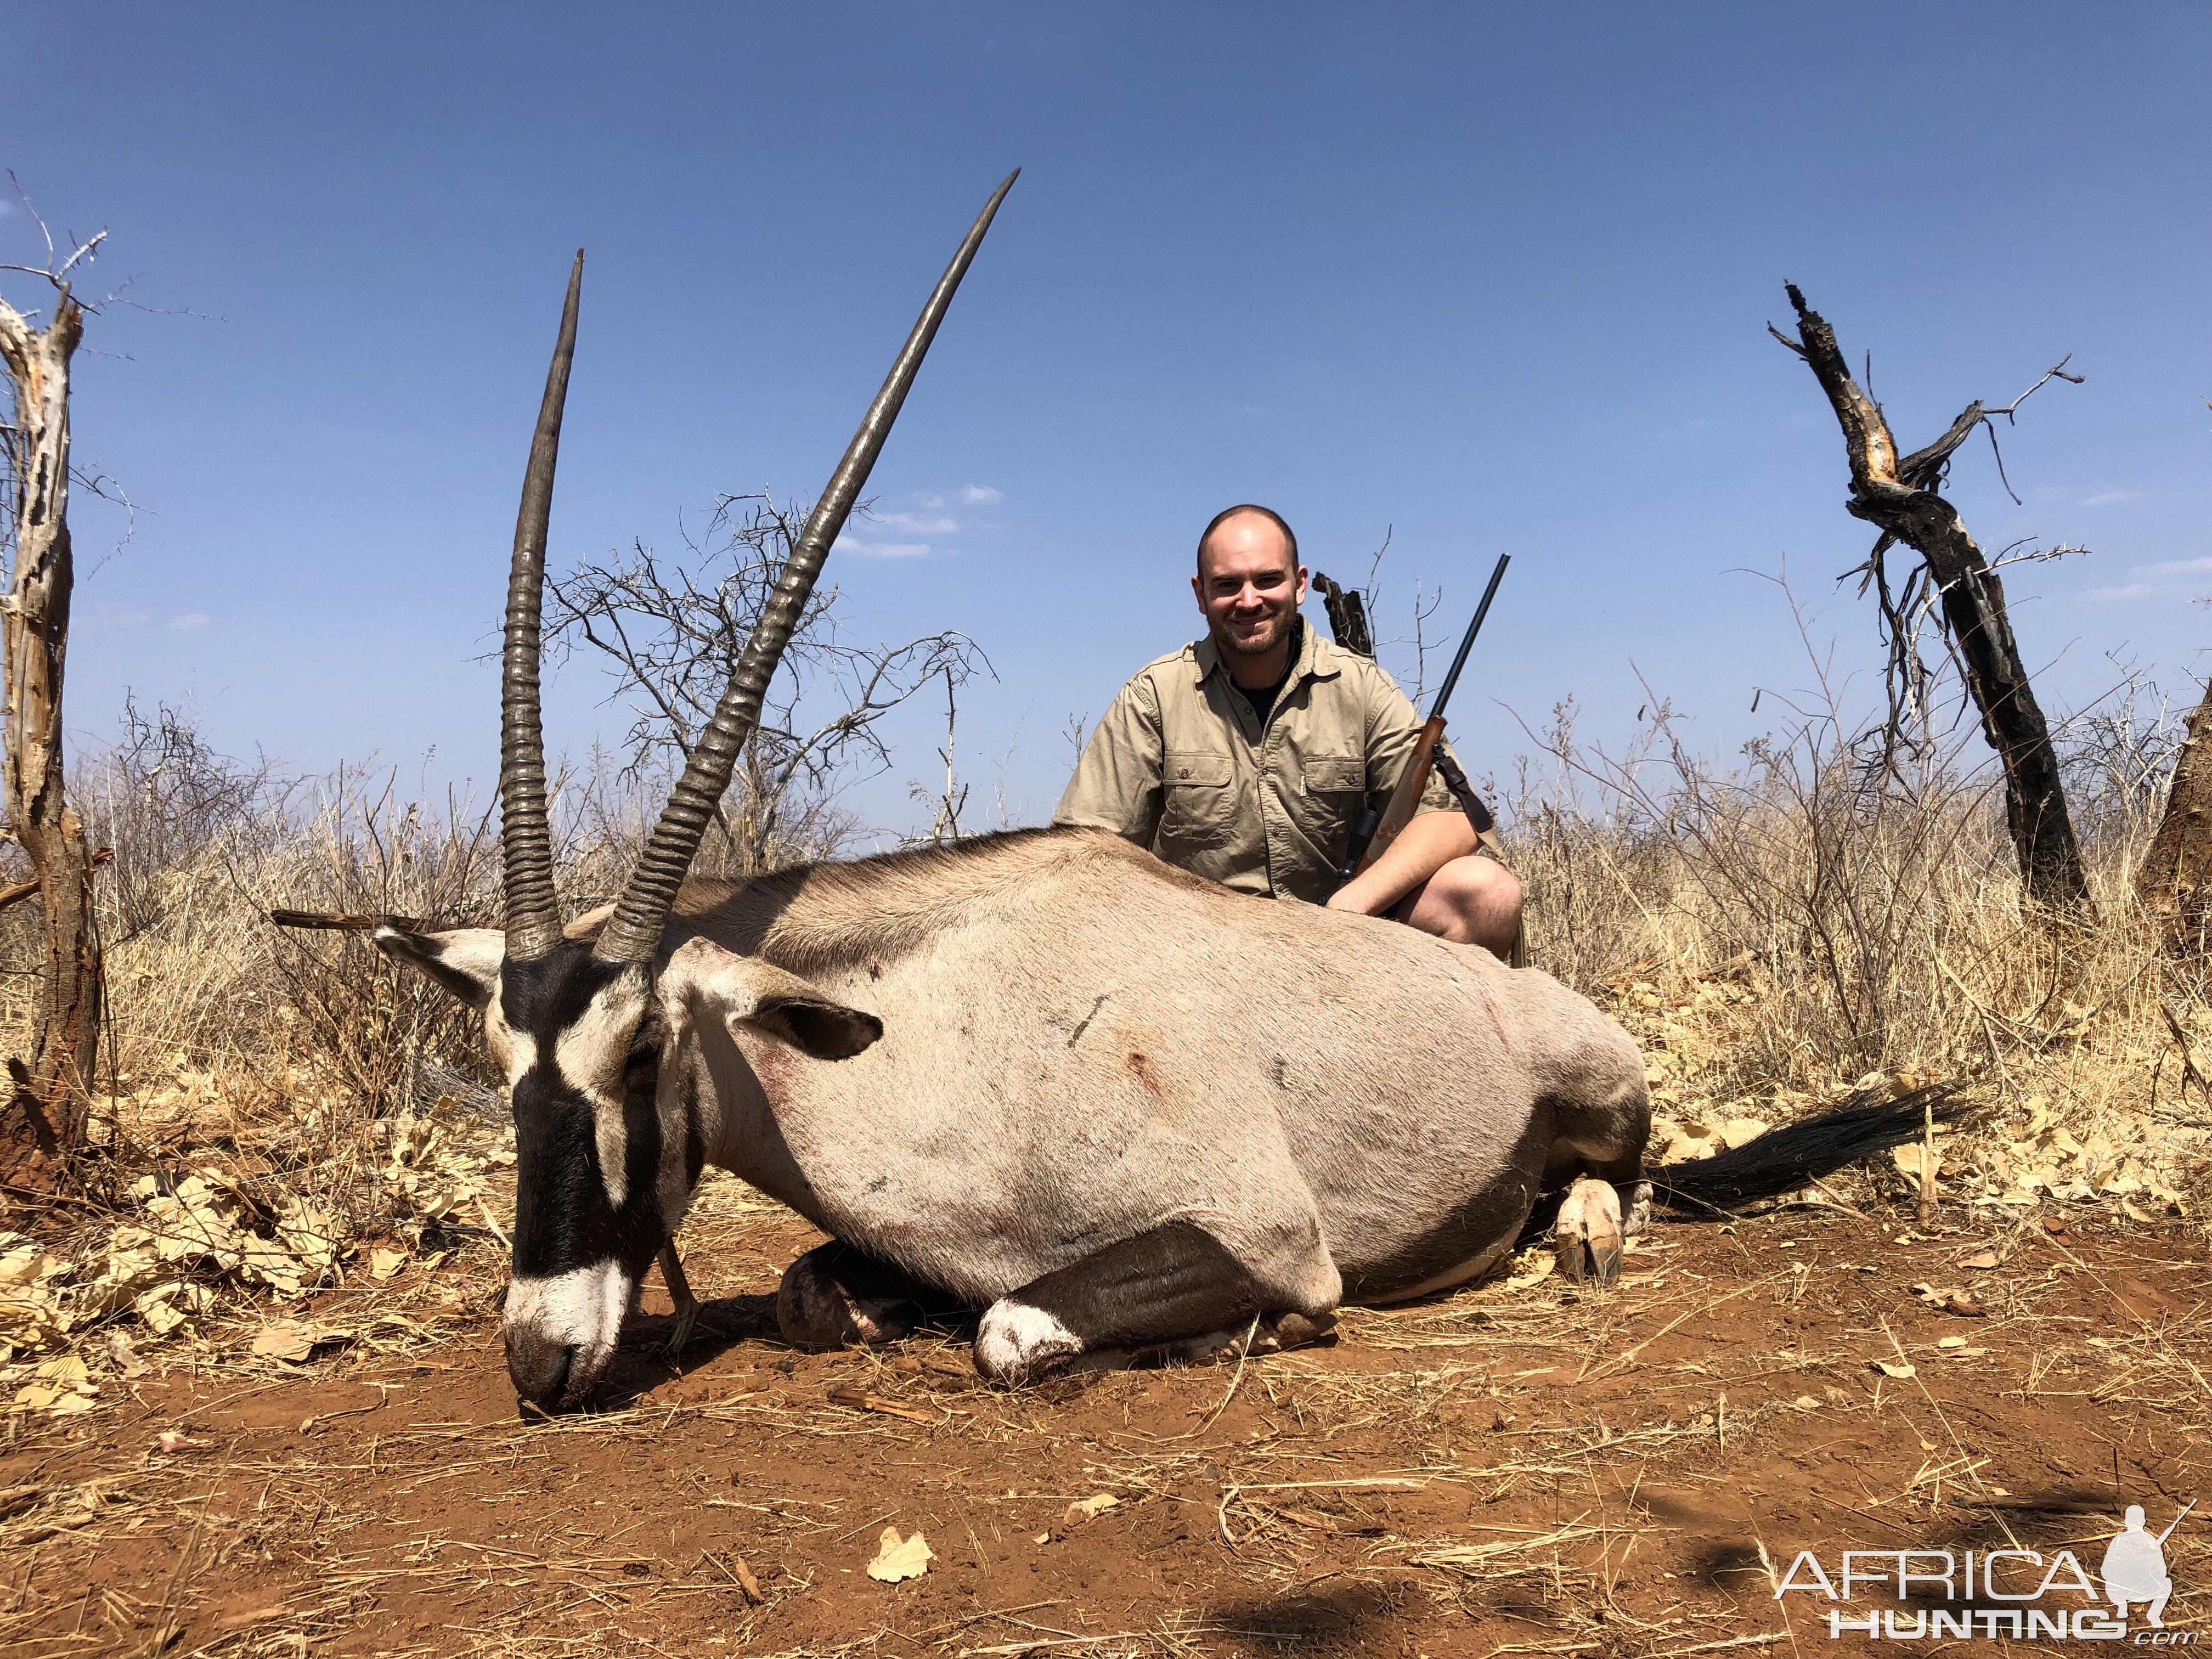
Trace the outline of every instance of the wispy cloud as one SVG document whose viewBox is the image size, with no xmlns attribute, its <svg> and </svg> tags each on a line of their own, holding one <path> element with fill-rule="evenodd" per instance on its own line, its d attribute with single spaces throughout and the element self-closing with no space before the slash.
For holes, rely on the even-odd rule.
<svg viewBox="0 0 2212 1659">
<path fill-rule="evenodd" d="M 2129 574 L 2140 579 L 2156 580 L 2197 575 L 2212 575 L 2212 556 L 2188 560 L 2166 562 L 2132 567 Z"/>
<path fill-rule="evenodd" d="M 2193 598 L 2209 597 L 2204 590 L 2212 583 L 2212 556 L 2194 559 L 2161 562 L 2132 567 L 2128 574 L 2133 580 L 2124 585 L 2088 590 L 2083 597 L 2094 602 L 2120 602 L 2154 597 L 2185 595 Z"/>
<path fill-rule="evenodd" d="M 2083 506 L 2093 507 L 2132 501 L 2140 498 L 2140 492 L 2132 490 L 2107 490 L 2085 497 Z"/>
<path fill-rule="evenodd" d="M 861 543 L 841 537 L 836 546 L 836 550 L 862 557 L 896 559 L 927 556 L 932 551 L 928 543 Z"/>
<path fill-rule="evenodd" d="M 890 528 L 921 535 L 941 535 L 955 533 L 960 529 L 957 521 L 944 517 L 932 517 L 904 513 L 873 514 L 873 522 Z"/>
<path fill-rule="evenodd" d="M 167 623 L 168 630 L 186 633 L 202 631 L 210 625 L 210 618 L 206 613 L 194 611 L 179 615 Z"/>
<path fill-rule="evenodd" d="M 1003 492 L 995 488 L 971 483 L 963 487 L 959 493 L 962 501 L 971 505 L 997 504 L 1004 500 Z"/>
</svg>

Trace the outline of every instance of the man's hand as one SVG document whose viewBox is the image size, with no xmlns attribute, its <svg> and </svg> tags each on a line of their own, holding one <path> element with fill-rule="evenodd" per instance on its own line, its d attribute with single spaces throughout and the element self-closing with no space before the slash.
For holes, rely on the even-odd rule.
<svg viewBox="0 0 2212 1659">
<path fill-rule="evenodd" d="M 1328 899 L 1327 908 L 1367 915 L 1382 915 L 1451 860 L 1474 854 L 1479 843 L 1475 832 L 1462 811 L 1433 811 L 1416 815 L 1376 861 Z"/>
</svg>

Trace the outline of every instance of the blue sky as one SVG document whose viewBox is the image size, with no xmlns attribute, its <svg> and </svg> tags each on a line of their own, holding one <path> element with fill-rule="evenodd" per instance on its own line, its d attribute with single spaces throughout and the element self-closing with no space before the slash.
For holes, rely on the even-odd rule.
<svg viewBox="0 0 2212 1659">
<path fill-rule="evenodd" d="M 2017 632 L 2059 708 L 2101 694 L 2117 654 L 2179 689 L 2203 666 L 2212 379 L 2205 319 L 2212 15 L 2194 5 L 1180 6 L 433 7 L 78 7 L 12 4 L 0 155 L 56 228 L 112 232 L 92 287 L 136 279 L 79 357 L 77 450 L 143 505 L 134 540 L 82 582 L 69 671 L 71 727 L 106 733 L 125 693 L 194 703 L 220 744 L 313 767 L 368 754 L 481 785 L 495 770 L 494 629 L 522 461 L 570 251 L 591 261 L 552 535 L 556 564 L 646 540 L 665 549 L 720 490 L 817 491 L 951 246 L 998 178 L 1024 167 L 874 477 L 879 514 L 831 563 L 856 638 L 965 629 L 999 671 L 963 707 L 963 757 L 1019 822 L 1048 815 L 1073 757 L 1060 731 L 1197 629 L 1186 580 L 1197 529 L 1233 500 L 1275 505 L 1322 570 L 1358 576 L 1388 529 L 1390 627 L 1419 578 L 1463 617 L 1498 552 L 1516 560 L 1454 714 L 1463 754 L 1498 773 L 1567 694 L 1593 734 L 1625 736 L 1650 681 L 1720 754 L 1762 727 L 1752 690 L 1804 684 L 1803 653 L 1765 573 L 1783 568 L 1871 696 L 1872 618 L 1832 582 L 1871 539 L 1844 513 L 1841 441 L 1809 373 L 1765 334 L 1794 278 L 1834 324 L 1909 447 L 1927 441 L 1972 398 L 2005 402 L 2067 351 L 2087 384 L 2045 387 L 2005 441 L 2015 507 L 1978 441 L 1960 455 L 1953 493 L 1985 547 L 2032 536 L 2094 553 L 2011 574 Z M 921 718 L 901 726 L 898 766 L 858 797 L 870 823 L 903 828 L 939 735 Z M 548 700 L 553 741 L 575 750 L 625 724 L 580 660 Z M 114 543 L 111 517 L 87 504 L 76 520 L 85 567 Z M 21 208 L 0 218 L 0 260 L 37 255 Z"/>
</svg>

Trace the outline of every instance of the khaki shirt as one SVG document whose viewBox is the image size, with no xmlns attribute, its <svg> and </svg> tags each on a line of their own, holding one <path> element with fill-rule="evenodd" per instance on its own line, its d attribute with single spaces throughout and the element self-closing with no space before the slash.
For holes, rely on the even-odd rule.
<svg viewBox="0 0 2212 1659">
<path fill-rule="evenodd" d="M 1340 648 L 1304 625 L 1302 644 L 1263 731 L 1210 636 L 1149 664 L 1127 684 L 1097 726 L 1054 817 L 1054 824 L 1109 829 L 1178 866 L 1250 894 L 1325 902 L 1348 848 L 1352 825 L 1364 806 L 1382 811 L 1416 743 L 1422 721 L 1392 678 L 1369 658 Z M 1459 810 L 1443 778 L 1431 773 L 1419 811 Z"/>
</svg>

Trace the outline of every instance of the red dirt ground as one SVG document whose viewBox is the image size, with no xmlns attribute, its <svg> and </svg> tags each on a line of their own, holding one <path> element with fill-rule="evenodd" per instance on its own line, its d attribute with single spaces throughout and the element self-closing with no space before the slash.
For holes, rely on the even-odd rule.
<svg viewBox="0 0 2212 1659">
<path fill-rule="evenodd" d="M 1400 1310 L 1348 1312 L 1334 1346 L 1229 1366 L 1090 1376 L 1011 1395 L 981 1387 L 957 1340 L 921 1340 L 879 1354 L 796 1355 L 777 1343 L 769 1298 L 778 1271 L 817 1237 L 782 1213 L 751 1207 L 687 1257 L 708 1310 L 679 1371 L 655 1352 L 658 1321 L 641 1318 L 598 1412 L 549 1425 L 520 1422 L 498 1355 L 489 1255 L 390 1290 L 326 1295 L 314 1316 L 363 1334 L 334 1358 L 294 1369 L 246 1359 L 137 1380 L 129 1398 L 68 1423 L 21 1419 L 1 1462 L 0 1646 L 13 1659 L 97 1654 L 1796 1654 L 1828 1648 L 1825 1601 L 1771 1589 L 1799 1549 L 1859 1549 L 2071 1546 L 2094 1571 L 2123 1495 L 2160 1525 L 2209 1481 L 2205 1260 L 2194 1240 L 2026 1223 L 1899 1243 L 1876 1219 L 1799 1209 L 1727 1225 L 1663 1224 L 1615 1291 L 1497 1285 Z M 2193 1628 L 2212 1575 L 2203 1510 L 2169 1541 L 2175 1628 Z M 884 1584 L 865 1573 L 885 1526 L 924 1532 L 936 1559 L 921 1578 Z M 1987 1315 L 1937 1311 L 1910 1288 L 1967 1287 Z M 833 1388 L 874 1397 L 908 1416 L 831 1401 Z M 1107 1492 L 1118 1504 L 1071 1518 L 1070 1503 Z M 180 1428 L 191 1448 L 163 1454 L 155 1436 Z M 1998 1267 L 1960 1265 L 1994 1244 Z"/>
</svg>

